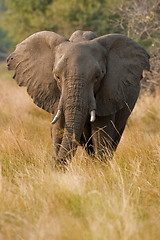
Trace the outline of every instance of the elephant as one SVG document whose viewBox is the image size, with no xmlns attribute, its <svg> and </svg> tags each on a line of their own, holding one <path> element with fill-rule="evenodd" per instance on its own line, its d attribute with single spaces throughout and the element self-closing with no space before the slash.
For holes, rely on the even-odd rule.
<svg viewBox="0 0 160 240">
<path fill-rule="evenodd" d="M 120 34 L 109 34 L 99 37 L 90 31 L 84 31 L 78 30 L 71 35 L 70 39 L 67 39 L 57 33 L 49 31 L 42 31 L 33 34 L 17 45 L 15 51 L 8 56 L 7 60 L 8 70 L 16 70 L 12 79 L 15 79 L 19 86 L 26 86 L 29 94 L 37 106 L 51 113 L 51 132 L 53 147 L 53 157 L 56 167 L 60 165 L 65 166 L 70 162 L 71 158 L 75 153 L 78 145 L 82 145 L 89 153 L 102 159 L 106 153 L 108 157 L 113 155 L 118 145 L 126 125 L 128 119 L 134 107 L 140 92 L 140 82 L 144 70 L 150 71 L 149 56 L 143 47 L 128 37 Z"/>
</svg>

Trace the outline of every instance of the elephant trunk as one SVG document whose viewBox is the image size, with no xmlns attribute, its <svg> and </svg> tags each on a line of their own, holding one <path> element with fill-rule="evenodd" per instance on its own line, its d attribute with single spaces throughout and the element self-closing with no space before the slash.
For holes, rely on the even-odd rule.
<svg viewBox="0 0 160 240">
<path fill-rule="evenodd" d="M 71 109 L 69 109 L 65 111 L 65 125 L 63 137 L 60 149 L 58 155 L 58 159 L 63 160 L 65 163 L 65 159 L 63 158 L 67 157 L 70 158 L 72 154 L 74 154 L 76 150 L 78 143 L 80 140 L 81 135 L 83 131 L 84 126 L 87 115 L 87 114 L 75 108 Z"/>
<path fill-rule="evenodd" d="M 66 158 L 70 158 L 73 153 L 73 156 L 76 150 L 82 134 L 86 120 L 90 113 L 91 117 L 90 120 L 92 123 L 95 119 L 95 116 L 96 104 L 94 96 L 93 88 L 92 87 L 90 91 L 86 91 L 87 86 L 84 84 L 85 80 L 81 79 L 73 79 L 72 84 L 70 84 L 70 83 L 72 79 L 65 81 L 65 84 L 62 90 L 62 94 L 60 104 L 59 104 L 63 110 L 64 115 L 65 119 L 65 123 L 63 137 L 61 144 L 61 146 L 58 153 L 58 162 L 66 163 Z"/>
<path fill-rule="evenodd" d="M 63 110 L 65 118 L 65 124 L 63 137 L 59 151 L 58 155 L 58 159 L 63 160 L 64 163 L 65 161 L 65 157 L 66 157 L 70 158 L 72 154 L 74 154 L 81 137 L 84 127 L 86 120 L 89 115 L 90 108 L 92 104 L 91 105 L 91 100 L 89 96 L 87 91 L 85 91 L 85 87 L 83 83 L 82 79 L 73 79 L 73 82 L 68 87 L 69 81 L 66 81 L 67 83 L 63 89 L 63 97 L 62 95 L 63 101 Z M 95 117 L 92 117 L 92 121 L 93 119 Z"/>
</svg>

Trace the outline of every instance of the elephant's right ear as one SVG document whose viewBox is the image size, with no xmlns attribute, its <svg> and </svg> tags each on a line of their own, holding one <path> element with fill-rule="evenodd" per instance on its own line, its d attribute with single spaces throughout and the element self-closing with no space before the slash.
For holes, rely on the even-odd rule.
<svg viewBox="0 0 160 240">
<path fill-rule="evenodd" d="M 46 31 L 42 31 L 34 34 L 29 37 L 22 42 L 17 46 L 15 51 L 8 57 L 7 61 L 9 70 L 15 70 L 15 73 L 13 77 L 15 79 L 19 86 L 26 86 L 28 94 L 32 97 L 35 104 L 41 108 L 53 114 L 56 108 L 57 108 L 58 102 L 60 96 L 60 92 L 55 81 L 53 76 L 54 58 L 54 51 L 56 46 L 63 42 L 67 41 L 66 39 L 59 35 L 53 32 Z"/>
<path fill-rule="evenodd" d="M 118 111 L 126 105 L 131 111 L 138 97 L 140 88 L 140 81 L 142 78 L 143 69 L 144 70 L 150 71 L 149 56 L 143 47 L 142 48 L 139 44 L 127 37 L 119 34 L 109 34 L 92 40 L 93 43 L 99 44 L 102 48 L 104 55 L 103 59 L 106 69 L 106 73 L 96 94 L 96 100 L 97 108 L 96 113 L 100 116 L 105 116 L 116 113 Z"/>
</svg>

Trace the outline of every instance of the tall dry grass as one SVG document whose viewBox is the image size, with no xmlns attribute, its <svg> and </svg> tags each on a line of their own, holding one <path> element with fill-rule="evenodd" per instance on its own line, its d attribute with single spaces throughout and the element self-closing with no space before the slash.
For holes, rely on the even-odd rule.
<svg viewBox="0 0 160 240">
<path fill-rule="evenodd" d="M 53 171 L 50 164 L 51 158 L 50 115 L 39 109 L 32 102 L 26 93 L 25 89 L 19 88 L 5 69 L 3 64 L 0 67 L 0 163 L 1 167 L 0 176 L 0 239 L 29 240 L 45 239 L 66 240 L 104 240 L 108 239 L 117 240 L 137 240 L 141 239 L 150 240 L 157 240 L 160 236 L 160 103 L 160 94 L 155 97 L 149 96 L 144 96 L 140 98 L 129 120 L 122 139 L 115 155 L 113 159 L 105 164 L 94 160 L 86 154 L 80 147 L 76 156 L 72 159 L 72 163 L 69 169 L 66 173 L 58 172 Z"/>
</svg>

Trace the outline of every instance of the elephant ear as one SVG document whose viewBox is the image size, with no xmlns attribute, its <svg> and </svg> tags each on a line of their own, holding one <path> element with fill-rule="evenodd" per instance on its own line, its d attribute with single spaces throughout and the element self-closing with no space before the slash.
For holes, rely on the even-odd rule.
<svg viewBox="0 0 160 240">
<path fill-rule="evenodd" d="M 138 44 L 132 40 L 122 35 L 118 34 L 110 34 L 98 38 L 92 41 L 101 45 L 104 50 L 105 56 L 106 74 L 96 95 L 97 110 L 96 113 L 100 116 L 104 116 L 112 114 L 116 112 L 122 108 L 125 104 L 129 105 L 129 100 L 135 103 L 139 94 L 140 86 L 140 81 L 142 77 L 143 70 L 148 70 L 148 72 L 150 68 L 149 61 L 149 56 L 145 50 Z M 134 99 L 130 99 L 130 94 L 131 92 Z"/>
<path fill-rule="evenodd" d="M 54 59 L 54 55 L 55 47 L 61 43 L 65 42 L 67 40 L 59 35 L 53 32 L 46 31 L 42 31 L 34 34 L 29 37 L 22 42 L 17 46 L 15 52 L 11 53 L 7 60 L 8 64 L 8 70 L 15 70 L 15 73 L 13 77 L 15 79 L 19 86 L 26 86 L 28 94 L 33 98 L 33 102 L 38 106 L 43 109 L 53 114 L 56 108 L 57 108 L 58 102 L 60 96 L 60 92 L 54 79 L 53 75 Z"/>
<path fill-rule="evenodd" d="M 72 42 L 76 42 L 87 41 L 91 40 L 95 38 L 97 38 L 97 34 L 96 36 L 92 31 L 84 31 L 78 30 L 74 32 L 71 36 L 69 40 Z"/>
</svg>

